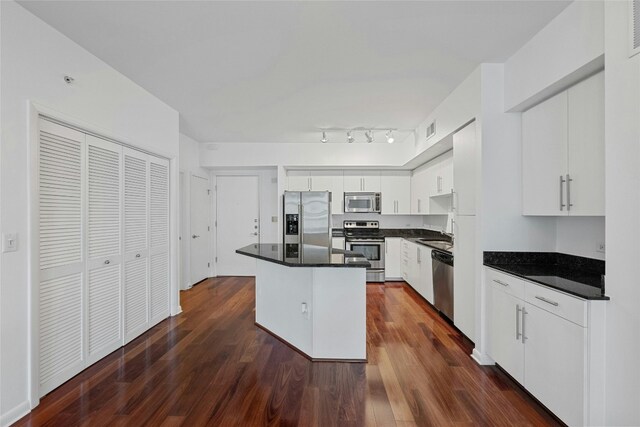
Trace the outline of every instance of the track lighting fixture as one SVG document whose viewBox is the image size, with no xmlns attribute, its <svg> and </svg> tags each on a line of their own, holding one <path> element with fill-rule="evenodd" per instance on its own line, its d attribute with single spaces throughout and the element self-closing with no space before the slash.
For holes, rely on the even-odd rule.
<svg viewBox="0 0 640 427">
<path fill-rule="evenodd" d="M 355 139 L 351 134 L 351 131 L 347 131 L 347 142 L 349 143 L 353 143 Z"/>
<path fill-rule="evenodd" d="M 394 142 L 394 138 L 392 132 L 393 132 L 392 130 L 388 130 L 386 134 L 387 141 L 390 145 L 391 144 Z"/>
<path fill-rule="evenodd" d="M 360 135 L 361 132 L 364 136 L 364 139 L 358 141 L 370 143 L 375 142 L 375 132 L 384 132 L 386 141 L 390 144 L 396 142 L 393 134 L 396 130 L 402 134 L 413 131 L 409 129 L 385 128 L 377 127 L 361 127 L 339 128 L 319 128 L 318 130 L 321 134 L 320 142 L 325 143 L 329 142 L 328 134 L 335 134 L 345 132 L 346 134 L 346 142 L 350 144 L 356 142 L 356 135 Z"/>
<path fill-rule="evenodd" d="M 365 131 L 365 136 L 367 140 L 368 143 L 372 143 L 374 140 L 373 131 L 371 130 L 367 130 L 369 131 Z"/>
</svg>

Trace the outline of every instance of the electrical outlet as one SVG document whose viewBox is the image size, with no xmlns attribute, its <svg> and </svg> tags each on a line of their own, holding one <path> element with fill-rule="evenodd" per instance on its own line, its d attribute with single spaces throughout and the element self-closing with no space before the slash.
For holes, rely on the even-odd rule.
<svg viewBox="0 0 640 427">
<path fill-rule="evenodd" d="M 597 242 L 596 248 L 596 252 L 605 253 L 605 243 L 603 242 Z"/>
</svg>

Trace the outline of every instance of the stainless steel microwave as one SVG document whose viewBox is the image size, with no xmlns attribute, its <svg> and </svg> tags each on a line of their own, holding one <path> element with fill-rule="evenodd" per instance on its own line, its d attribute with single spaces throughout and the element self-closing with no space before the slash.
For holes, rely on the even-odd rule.
<svg viewBox="0 0 640 427">
<path fill-rule="evenodd" d="M 381 193 L 377 192 L 348 192 L 344 194 L 344 213 L 381 213 Z"/>
</svg>

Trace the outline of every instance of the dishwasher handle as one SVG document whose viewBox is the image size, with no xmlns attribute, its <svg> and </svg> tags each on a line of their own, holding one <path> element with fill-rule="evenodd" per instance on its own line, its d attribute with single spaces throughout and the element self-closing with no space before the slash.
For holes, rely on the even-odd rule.
<svg viewBox="0 0 640 427">
<path fill-rule="evenodd" d="M 454 259 L 452 254 L 436 250 L 432 250 L 431 252 L 431 256 L 432 260 L 440 262 L 453 267 Z"/>
</svg>

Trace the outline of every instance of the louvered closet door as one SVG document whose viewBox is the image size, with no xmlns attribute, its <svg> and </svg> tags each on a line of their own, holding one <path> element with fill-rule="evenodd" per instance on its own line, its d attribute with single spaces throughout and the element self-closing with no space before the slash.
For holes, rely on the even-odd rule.
<svg viewBox="0 0 640 427">
<path fill-rule="evenodd" d="M 39 277 L 37 294 L 38 302 L 39 370 L 38 374 L 40 395 L 44 395 L 82 370 L 85 366 L 83 332 L 83 277 L 85 265 L 83 256 L 84 166 L 84 148 L 85 134 L 40 118 L 39 125 L 39 166 L 38 175 L 39 197 Z"/>
<path fill-rule="evenodd" d="M 150 217 L 150 320 L 152 326 L 169 316 L 169 226 L 169 164 L 168 160 L 158 158 L 150 156 Z"/>
<path fill-rule="evenodd" d="M 86 140 L 87 176 L 87 256 L 88 268 L 86 305 L 87 309 L 87 335 L 88 363 L 93 363 L 121 346 L 123 342 L 121 322 L 122 314 L 121 278 L 122 274 L 121 216 L 122 146 L 87 134 Z"/>
<path fill-rule="evenodd" d="M 149 256 L 148 245 L 149 223 L 148 219 L 149 163 L 147 155 L 124 147 L 123 152 L 124 174 L 124 305 L 124 323 L 125 343 L 130 341 L 146 330 L 149 324 L 148 260 Z"/>
</svg>

